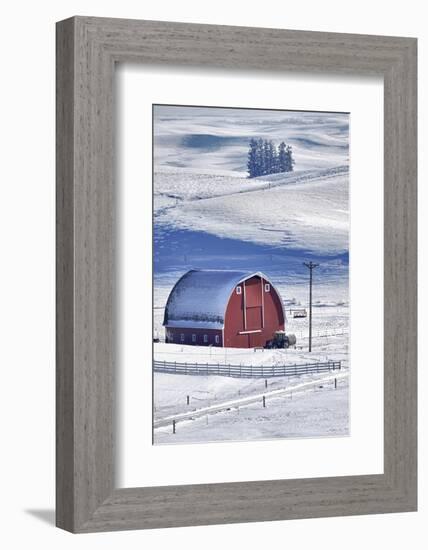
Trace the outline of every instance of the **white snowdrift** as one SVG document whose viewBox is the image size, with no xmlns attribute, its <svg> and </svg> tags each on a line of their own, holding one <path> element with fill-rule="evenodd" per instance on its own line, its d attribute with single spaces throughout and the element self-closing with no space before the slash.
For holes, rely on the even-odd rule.
<svg viewBox="0 0 428 550">
<path fill-rule="evenodd" d="M 324 170 L 269 176 L 252 180 L 214 176 L 206 176 L 167 172 L 155 173 L 156 207 L 157 214 L 155 220 L 158 232 L 164 227 L 174 227 L 180 229 L 206 232 L 222 238 L 229 238 L 288 248 L 303 248 L 319 254 L 338 254 L 348 250 L 349 215 L 348 194 L 349 171 L 345 165 Z M 164 209 L 157 199 L 174 196 L 175 204 Z"/>
</svg>

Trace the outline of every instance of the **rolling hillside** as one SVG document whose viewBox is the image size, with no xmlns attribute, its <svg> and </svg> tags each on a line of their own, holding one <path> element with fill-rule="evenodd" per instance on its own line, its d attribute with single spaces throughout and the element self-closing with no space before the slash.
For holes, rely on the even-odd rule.
<svg viewBox="0 0 428 550">
<path fill-rule="evenodd" d="M 335 255 L 348 251 L 349 218 L 348 213 L 348 185 L 349 173 L 347 165 L 327 169 L 274 175 L 251 179 L 214 175 L 207 175 L 168 170 L 155 172 L 155 223 L 157 236 L 161 237 L 163 230 L 174 228 L 178 230 L 203 232 L 214 236 L 282 248 L 304 249 L 317 254 Z"/>
</svg>

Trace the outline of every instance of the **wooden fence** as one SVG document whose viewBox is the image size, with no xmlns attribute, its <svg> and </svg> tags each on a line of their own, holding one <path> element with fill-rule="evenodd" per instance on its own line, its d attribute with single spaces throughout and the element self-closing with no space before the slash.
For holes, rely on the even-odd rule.
<svg viewBox="0 0 428 550">
<path fill-rule="evenodd" d="M 260 365 L 256 366 L 213 363 L 184 363 L 154 360 L 153 364 L 155 372 L 175 374 L 196 375 L 214 375 L 245 378 L 259 378 L 294 376 L 334 371 L 341 370 L 341 361 L 331 361 L 312 363 L 289 365 Z"/>
</svg>

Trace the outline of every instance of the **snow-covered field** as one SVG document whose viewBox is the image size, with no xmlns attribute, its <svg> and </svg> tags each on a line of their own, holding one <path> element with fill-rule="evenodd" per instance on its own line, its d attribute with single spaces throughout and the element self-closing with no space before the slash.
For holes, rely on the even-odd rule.
<svg viewBox="0 0 428 550">
<path fill-rule="evenodd" d="M 277 437 L 343 436 L 348 434 L 348 343 L 349 333 L 348 260 L 349 215 L 348 119 L 346 114 L 304 113 L 217 109 L 199 109 L 155 107 L 154 190 L 154 336 L 161 340 L 153 346 L 155 360 L 200 363 L 213 362 L 248 365 L 277 365 L 340 360 L 343 368 L 335 386 L 331 374 L 307 375 L 294 378 L 271 378 L 266 381 L 258 379 L 242 379 L 214 376 L 191 376 L 154 373 L 154 443 L 163 443 L 261 439 Z M 287 314 L 286 331 L 297 334 L 297 349 L 255 351 L 251 349 L 208 348 L 164 343 L 163 314 L 168 295 L 179 277 L 192 268 L 233 269 L 265 273 L 279 290 Z M 247 179 L 245 175 L 246 154 L 251 136 L 292 143 L 296 163 L 295 172 Z M 308 318 L 294 318 L 290 310 L 308 306 L 308 273 L 302 262 L 309 260 L 320 263 L 314 272 L 313 303 L 313 351 L 308 353 Z M 172 420 L 175 416 L 177 432 L 172 434 Z M 258 397 L 266 393 L 266 408 Z"/>
<path fill-rule="evenodd" d="M 187 175 L 183 178 L 179 171 L 155 172 L 155 216 L 158 234 L 165 228 L 203 232 L 222 238 L 243 240 L 258 244 L 303 249 L 314 248 L 318 253 L 335 254 L 348 250 L 348 167 L 343 166 L 322 170 L 315 170 L 306 172 L 267 176 L 250 179 L 221 176 Z"/>
<path fill-rule="evenodd" d="M 261 110 L 255 109 L 190 108 L 178 106 L 155 106 L 155 140 L 154 159 L 156 167 L 173 167 L 196 173 L 206 173 L 207 166 L 211 173 L 234 176 L 246 176 L 246 156 L 250 138 L 271 139 L 277 143 L 283 140 L 292 145 L 296 162 L 296 170 L 305 170 L 320 169 L 347 164 L 349 150 L 349 119 L 347 113 L 329 113 Z"/>
<path fill-rule="evenodd" d="M 165 425 L 154 429 L 154 440 L 156 444 L 191 443 L 214 441 L 227 441 L 271 439 L 280 437 L 285 438 L 340 436 L 347 436 L 349 419 L 348 406 L 348 379 L 345 375 L 336 379 L 336 389 L 333 376 L 303 377 L 296 379 L 270 379 L 266 390 L 263 380 L 234 379 L 222 377 L 198 377 L 161 374 L 156 381 L 156 401 L 155 420 L 165 414 L 179 415 L 179 412 L 193 412 L 193 417 L 176 421 L 176 434 L 172 429 L 172 419 Z M 203 411 L 208 407 L 214 409 L 220 405 L 225 400 L 227 407 L 216 412 Z M 256 398 L 246 404 L 243 396 Z M 265 408 L 261 396 L 265 394 Z M 187 394 L 191 397 L 187 406 Z M 274 391 L 285 387 L 285 391 Z M 198 409 L 202 409 L 202 413 L 198 414 Z"/>
<path fill-rule="evenodd" d="M 324 373 L 294 377 L 278 377 L 262 379 L 245 379 L 216 376 L 194 376 L 154 373 L 154 416 L 155 422 L 169 417 L 168 425 L 154 429 L 154 440 L 156 444 L 228 440 L 266 439 L 272 437 L 298 437 L 341 436 L 348 434 L 348 379 L 341 379 L 335 391 L 331 373 Z M 214 363 L 253 365 L 283 365 L 312 363 L 330 360 L 341 361 L 342 368 L 339 374 L 349 374 L 348 348 L 349 328 L 348 324 L 349 314 L 348 304 L 325 299 L 313 309 L 313 351 L 308 353 L 308 318 L 295 319 L 288 313 L 287 331 L 296 333 L 297 339 L 296 349 L 278 350 L 261 350 L 206 347 L 159 343 L 154 345 L 155 360 L 194 363 Z M 188 411 L 197 411 L 206 407 L 218 406 L 225 402 L 238 401 L 243 398 L 284 388 L 289 389 L 298 383 L 315 382 L 298 391 L 267 399 L 267 408 L 262 408 L 262 400 L 243 406 L 237 405 L 206 412 L 203 417 L 196 412 L 193 420 L 177 420 L 176 434 L 172 433 L 172 416 Z M 336 284 L 323 289 L 326 299 L 336 293 Z M 158 321 L 158 332 L 162 332 L 160 324 L 160 310 L 154 310 Z M 303 288 L 295 287 L 303 294 Z"/>
</svg>

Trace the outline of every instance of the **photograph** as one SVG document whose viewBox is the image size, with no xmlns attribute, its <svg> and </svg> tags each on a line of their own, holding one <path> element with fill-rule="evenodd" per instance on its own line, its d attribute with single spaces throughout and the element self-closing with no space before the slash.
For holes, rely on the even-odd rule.
<svg viewBox="0 0 428 550">
<path fill-rule="evenodd" d="M 349 126 L 349 113 L 254 109 L 210 106 L 155 105 L 153 112 L 153 444 L 198 443 L 349 435 Z"/>
</svg>

